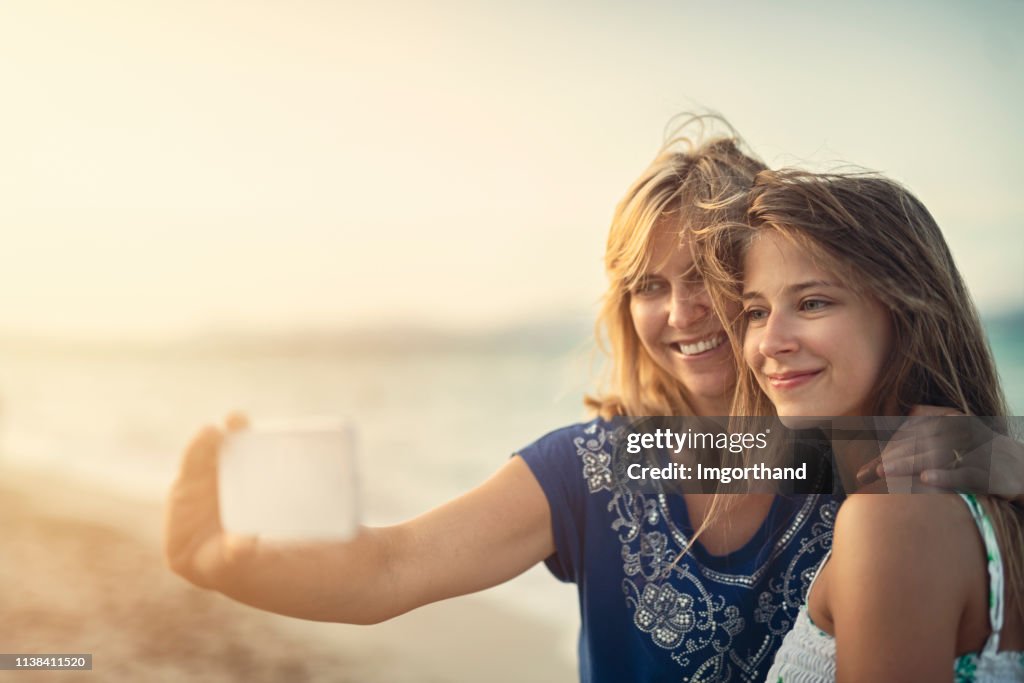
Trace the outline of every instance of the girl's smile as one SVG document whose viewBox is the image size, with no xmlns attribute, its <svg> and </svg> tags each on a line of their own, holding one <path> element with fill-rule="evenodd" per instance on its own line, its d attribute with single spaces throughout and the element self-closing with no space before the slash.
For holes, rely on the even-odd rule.
<svg viewBox="0 0 1024 683">
<path fill-rule="evenodd" d="M 891 322 L 885 309 L 879 302 L 851 290 L 833 273 L 823 270 L 819 262 L 791 240 L 774 233 L 765 233 L 751 243 L 744 262 L 744 314 L 746 318 L 744 358 L 781 417 L 863 415 L 875 412 L 875 388 L 892 348 Z"/>
</svg>

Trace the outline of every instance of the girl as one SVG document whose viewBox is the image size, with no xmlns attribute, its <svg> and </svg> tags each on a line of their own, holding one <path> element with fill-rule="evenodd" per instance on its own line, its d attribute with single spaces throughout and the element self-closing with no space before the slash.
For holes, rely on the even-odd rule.
<svg viewBox="0 0 1024 683">
<path fill-rule="evenodd" d="M 807 416 L 906 415 L 914 403 L 927 403 L 974 415 L 1003 417 L 1007 409 L 976 312 L 937 225 L 922 204 L 899 185 L 874 175 L 822 176 L 795 171 L 761 172 L 752 193 L 746 224 L 715 228 L 707 242 L 715 247 L 708 257 L 715 299 L 727 306 L 738 294 L 744 310 L 736 328 L 744 362 L 740 371 L 733 412 L 739 415 L 777 415 L 785 422 L 807 426 Z M 1024 541 L 1021 513 L 1007 502 L 967 495 L 855 496 L 845 501 L 838 515 L 830 557 L 822 565 L 792 634 L 788 635 L 766 680 L 773 681 L 950 680 L 1024 680 L 1024 616 L 1022 608 Z M 835 443 L 837 461 L 843 461 L 842 444 Z M 730 277 L 741 287 L 721 286 Z"/>
</svg>

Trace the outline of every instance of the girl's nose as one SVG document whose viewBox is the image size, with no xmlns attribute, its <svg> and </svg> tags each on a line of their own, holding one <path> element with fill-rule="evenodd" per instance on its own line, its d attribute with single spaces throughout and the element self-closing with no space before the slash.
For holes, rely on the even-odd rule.
<svg viewBox="0 0 1024 683">
<path fill-rule="evenodd" d="M 799 347 L 797 336 L 792 324 L 783 316 L 776 314 L 770 314 L 760 330 L 760 336 L 758 348 L 761 354 L 767 357 L 772 357 L 796 351 Z"/>
</svg>

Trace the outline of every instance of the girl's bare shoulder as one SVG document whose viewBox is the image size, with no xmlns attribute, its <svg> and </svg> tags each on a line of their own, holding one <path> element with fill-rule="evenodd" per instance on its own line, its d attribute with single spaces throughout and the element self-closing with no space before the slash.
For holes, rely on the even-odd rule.
<svg viewBox="0 0 1024 683">
<path fill-rule="evenodd" d="M 922 582 L 940 588 L 964 593 L 975 582 L 977 573 L 984 570 L 982 541 L 970 512 L 961 498 L 955 494 L 856 494 L 849 497 L 840 508 L 835 526 L 833 560 L 839 564 L 856 565 L 861 572 L 866 571 L 865 579 L 876 578 L 887 583 Z"/>
</svg>

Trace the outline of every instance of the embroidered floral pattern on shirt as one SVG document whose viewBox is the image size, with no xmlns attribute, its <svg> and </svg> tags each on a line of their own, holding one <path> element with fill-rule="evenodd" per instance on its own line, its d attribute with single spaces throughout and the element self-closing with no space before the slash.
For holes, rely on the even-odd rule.
<svg viewBox="0 0 1024 683">
<path fill-rule="evenodd" d="M 586 437 L 573 440 L 582 463 L 582 473 L 591 494 L 605 489 L 612 495 L 607 505 L 610 525 L 622 543 L 623 594 L 637 629 L 648 635 L 653 646 L 672 651 L 671 657 L 685 670 L 694 673 L 683 681 L 761 681 L 764 670 L 795 617 L 824 548 L 829 548 L 837 503 L 821 504 L 811 495 L 770 549 L 766 549 L 764 560 L 751 574 L 731 574 L 712 571 L 683 554 L 690 540 L 675 523 L 669 509 L 669 498 L 663 491 L 641 492 L 627 485 L 626 461 L 613 455 L 624 434 L 602 428 L 597 421 L 585 429 Z M 725 586 L 754 589 L 763 578 L 763 571 L 799 536 L 800 547 L 786 567 L 783 577 L 769 581 L 757 596 L 753 623 L 767 625 L 767 632 L 757 649 L 739 652 L 733 643 L 749 626 L 737 605 L 729 604 L 720 590 Z"/>
<path fill-rule="evenodd" d="M 660 532 L 651 532 L 641 536 L 640 549 L 637 553 L 630 552 L 631 548 L 627 544 L 622 547 L 623 567 L 626 576 L 633 576 L 642 575 L 647 581 L 652 581 L 663 574 L 666 568 L 670 566 L 676 555 L 669 550 L 669 541 L 666 535 Z"/>
<path fill-rule="evenodd" d="M 603 489 L 610 490 L 612 482 L 612 474 L 610 468 L 611 456 L 605 449 L 607 434 L 604 429 L 597 429 L 596 422 L 592 427 L 588 427 L 585 432 L 589 436 L 574 438 L 574 444 L 584 464 L 583 474 L 588 486 L 588 490 L 592 493 Z"/>
<path fill-rule="evenodd" d="M 634 623 L 643 631 L 651 634 L 655 643 L 663 648 L 674 649 L 682 642 L 683 636 L 696 625 L 693 610 L 694 599 L 689 595 L 681 594 L 670 585 L 666 584 L 657 587 L 651 583 L 645 586 L 641 599 L 639 609 L 635 612 Z"/>
</svg>

